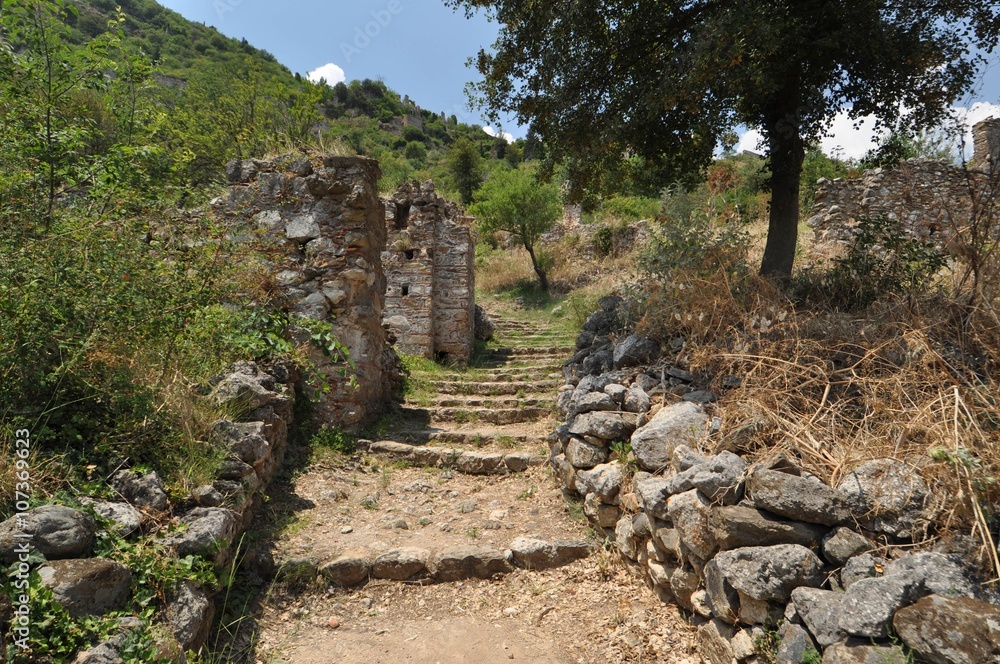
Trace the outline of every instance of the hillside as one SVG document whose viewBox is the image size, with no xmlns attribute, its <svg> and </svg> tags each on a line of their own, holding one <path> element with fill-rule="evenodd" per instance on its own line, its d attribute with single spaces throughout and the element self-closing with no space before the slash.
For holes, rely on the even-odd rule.
<svg viewBox="0 0 1000 664">
<path fill-rule="evenodd" d="M 379 81 L 367 79 L 329 86 L 313 84 L 300 73 L 293 73 L 271 54 L 244 41 L 224 36 L 216 28 L 193 22 L 151 0 L 71 0 L 72 10 L 63 13 L 68 29 L 64 40 L 82 50 L 108 30 L 109 22 L 122 34 L 124 48 L 150 61 L 151 85 L 147 91 L 157 110 L 166 112 L 157 138 L 173 156 L 172 170 L 181 177 L 178 190 L 221 183 L 222 166 L 230 159 L 256 157 L 294 146 L 315 145 L 380 159 L 384 174 L 383 189 L 389 191 L 408 179 L 435 178 L 448 194 L 449 183 L 443 163 L 447 151 L 459 138 L 469 139 L 483 159 L 520 159 L 522 146 L 509 147 L 476 127 L 424 108 Z"/>
</svg>

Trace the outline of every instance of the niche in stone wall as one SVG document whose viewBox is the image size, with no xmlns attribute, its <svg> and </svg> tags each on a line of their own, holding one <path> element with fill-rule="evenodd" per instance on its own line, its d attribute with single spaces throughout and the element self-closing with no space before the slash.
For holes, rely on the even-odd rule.
<svg viewBox="0 0 1000 664">
<path fill-rule="evenodd" d="M 416 251 L 412 249 L 409 249 L 404 251 L 404 255 L 405 257 L 408 261 L 412 261 L 415 257 L 416 255 Z"/>
<path fill-rule="evenodd" d="M 410 285 L 408 284 L 403 284 L 401 287 L 401 295 L 404 297 L 409 296 L 410 290 Z"/>
<path fill-rule="evenodd" d="M 409 217 L 411 209 L 411 203 L 398 203 L 394 220 L 394 226 L 395 230 L 405 230 L 408 226 Z"/>
</svg>

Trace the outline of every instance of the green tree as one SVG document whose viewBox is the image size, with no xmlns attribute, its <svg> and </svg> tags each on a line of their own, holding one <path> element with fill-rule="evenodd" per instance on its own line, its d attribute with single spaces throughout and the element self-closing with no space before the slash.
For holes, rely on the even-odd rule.
<svg viewBox="0 0 1000 664">
<path fill-rule="evenodd" d="M 541 235 L 552 228 L 562 213 L 560 191 L 555 185 L 538 183 L 532 173 L 525 169 L 493 172 L 475 195 L 476 202 L 469 210 L 476 218 L 480 230 L 487 233 L 505 231 L 522 244 L 529 255 L 542 290 L 547 292 L 549 288 L 548 278 L 536 255 L 535 246 Z"/>
<path fill-rule="evenodd" d="M 631 155 L 642 156 L 668 183 L 706 166 L 721 138 L 739 124 L 760 127 L 766 137 L 771 169 L 770 224 L 760 272 L 778 277 L 791 274 L 796 245 L 799 208 L 799 177 L 807 145 L 820 136 L 831 117 L 846 107 L 854 118 L 872 114 L 886 127 L 919 127 L 934 124 L 956 98 L 966 91 L 1000 35 L 1000 4 L 971 0 L 753 0 L 739 3 L 710 0 L 636 0 L 632 2 L 501 0 L 447 0 L 450 5 L 472 12 L 484 8 L 503 26 L 492 50 L 479 53 L 477 64 L 485 79 L 474 86 L 476 99 L 495 117 L 501 112 L 515 113 L 522 124 L 530 124 L 558 160 L 586 154 L 570 177 L 575 182 Z"/>
<path fill-rule="evenodd" d="M 448 171 L 459 194 L 463 203 L 467 205 L 472 202 L 474 193 L 482 181 L 483 175 L 482 158 L 474 144 L 464 137 L 457 140 L 447 154 L 446 161 Z"/>
</svg>

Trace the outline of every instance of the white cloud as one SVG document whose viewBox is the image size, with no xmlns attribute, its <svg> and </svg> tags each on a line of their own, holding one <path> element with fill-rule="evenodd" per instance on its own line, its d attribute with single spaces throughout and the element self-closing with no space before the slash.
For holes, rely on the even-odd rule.
<svg viewBox="0 0 1000 664">
<path fill-rule="evenodd" d="M 740 136 L 740 139 L 735 148 L 736 153 L 740 154 L 744 151 L 750 151 L 758 154 L 762 154 L 766 147 L 762 132 L 757 129 L 751 129 Z"/>
<path fill-rule="evenodd" d="M 513 143 L 515 139 L 513 135 L 504 131 L 499 134 L 508 143 Z M 485 133 L 493 137 L 497 137 L 498 133 L 496 130 L 486 125 L 483 129 Z"/>
<path fill-rule="evenodd" d="M 322 80 L 325 80 L 327 85 L 332 86 L 345 81 L 346 77 L 345 71 L 340 67 L 333 63 L 329 63 L 307 73 L 307 78 L 314 83 L 318 83 Z"/>
</svg>

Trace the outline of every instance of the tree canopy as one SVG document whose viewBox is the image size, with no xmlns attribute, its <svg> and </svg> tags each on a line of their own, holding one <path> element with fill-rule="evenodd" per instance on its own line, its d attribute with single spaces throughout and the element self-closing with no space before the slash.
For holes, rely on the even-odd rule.
<svg viewBox="0 0 1000 664">
<path fill-rule="evenodd" d="M 721 138 L 740 125 L 760 127 L 766 138 L 772 174 L 770 224 L 761 272 L 782 277 L 791 273 L 797 238 L 799 176 L 806 147 L 822 135 L 829 120 L 844 108 L 855 118 L 873 114 L 882 126 L 895 129 L 927 126 L 941 119 L 951 103 L 970 86 L 985 55 L 996 46 L 1000 29 L 1000 5 L 974 0 L 754 0 L 739 3 L 714 0 L 634 0 L 618 2 L 591 0 L 446 0 L 471 12 L 483 9 L 503 27 L 492 50 L 480 52 L 476 63 L 485 79 L 473 87 L 477 101 L 491 113 L 511 112 L 541 136 L 554 159 L 568 163 L 575 184 L 585 183 L 630 159 L 641 158 L 665 185 L 705 168 Z"/>
<path fill-rule="evenodd" d="M 543 291 L 548 291 L 548 280 L 546 272 L 539 260 L 534 247 L 541 235 L 552 228 L 563 212 L 559 188 L 551 184 L 539 184 L 530 170 L 521 168 L 512 170 L 495 170 L 475 195 L 476 202 L 469 210 L 476 217 L 479 230 L 488 233 L 500 231 L 509 233 L 514 240 L 521 242 L 531 258 L 533 267 Z"/>
</svg>

